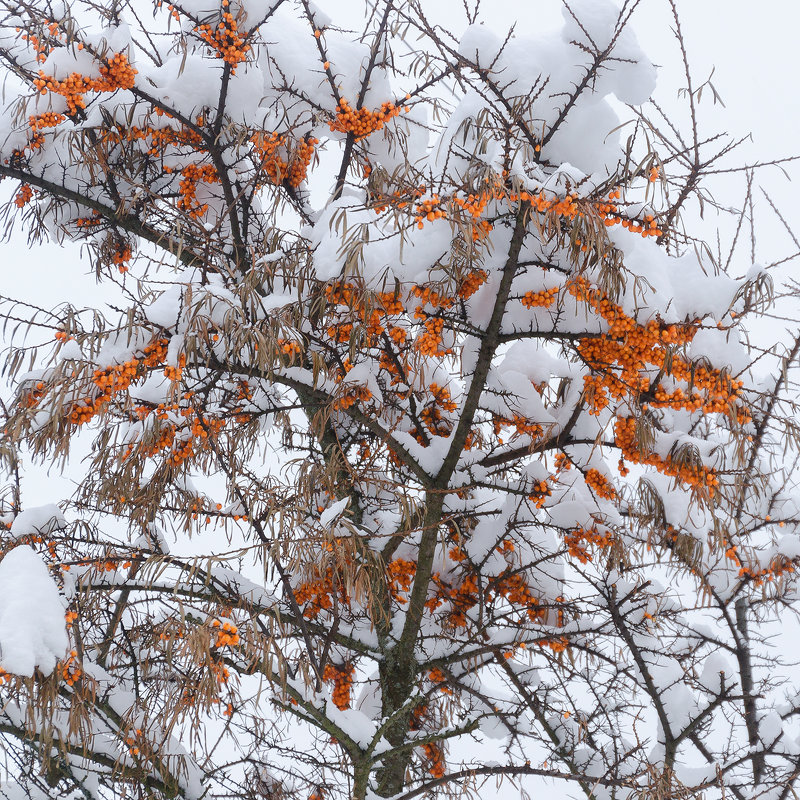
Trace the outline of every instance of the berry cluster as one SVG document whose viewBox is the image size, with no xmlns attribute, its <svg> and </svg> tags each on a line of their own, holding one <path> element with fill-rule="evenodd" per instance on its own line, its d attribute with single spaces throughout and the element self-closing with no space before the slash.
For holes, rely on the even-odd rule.
<svg viewBox="0 0 800 800">
<path fill-rule="evenodd" d="M 186 356 L 183 352 L 179 357 L 176 365 L 166 365 L 163 370 L 165 378 L 172 382 L 176 382 L 181 380 L 186 363 Z"/>
<path fill-rule="evenodd" d="M 462 628 L 467 626 L 467 613 L 478 603 L 478 585 L 477 576 L 474 571 L 470 570 L 463 575 L 463 579 L 459 583 L 453 584 L 443 579 L 439 573 L 433 573 L 431 581 L 435 588 L 433 596 L 428 599 L 425 604 L 427 610 L 432 613 L 438 609 L 445 602 L 449 603 L 450 610 L 447 616 L 447 623 L 454 628 Z"/>
<path fill-rule="evenodd" d="M 438 317 L 430 317 L 423 322 L 423 331 L 417 338 L 415 342 L 416 348 L 422 355 L 432 357 L 439 357 L 450 354 L 452 350 L 442 345 L 443 338 L 444 320 Z"/>
<path fill-rule="evenodd" d="M 462 300 L 466 300 L 476 293 L 481 286 L 487 281 L 488 275 L 484 269 L 478 269 L 470 272 L 461 282 L 457 291 L 458 295 Z"/>
<path fill-rule="evenodd" d="M 129 63 L 126 55 L 119 53 L 112 56 L 100 66 L 100 78 L 90 78 L 77 73 L 72 73 L 64 80 L 60 81 L 40 70 L 38 77 L 33 82 L 34 87 L 43 95 L 49 92 L 60 95 L 66 100 L 69 116 L 73 116 L 87 107 L 83 95 L 88 92 L 110 92 L 120 89 L 128 89 L 133 86 L 137 72 Z"/>
<path fill-rule="evenodd" d="M 144 348 L 142 358 L 134 358 L 124 363 L 94 372 L 92 380 L 99 392 L 83 400 L 70 409 L 69 420 L 72 424 L 81 425 L 89 421 L 102 410 L 115 394 L 127 390 L 133 381 L 143 377 L 146 371 L 162 363 L 166 355 L 167 345 L 166 340 L 159 339 Z"/>
<path fill-rule="evenodd" d="M 218 685 L 228 684 L 230 676 L 230 672 L 224 664 L 222 660 L 216 661 L 212 659 L 209 663 L 210 670 Z"/>
<path fill-rule="evenodd" d="M 62 678 L 69 686 L 73 686 L 81 677 L 83 673 L 81 668 L 77 663 L 78 654 L 76 650 L 72 650 L 66 659 L 60 664 L 60 673 Z"/>
<path fill-rule="evenodd" d="M 540 307 L 549 308 L 555 301 L 559 291 L 557 287 L 534 292 L 530 291 L 521 297 L 521 303 L 527 308 Z"/>
<path fill-rule="evenodd" d="M 407 602 L 407 598 L 402 594 L 410 590 L 416 571 L 416 562 L 403 559 L 395 559 L 386 566 L 388 587 L 392 598 L 401 603 Z"/>
<path fill-rule="evenodd" d="M 493 415 L 492 423 L 495 435 L 498 437 L 498 443 L 503 444 L 503 439 L 499 435 L 505 427 L 510 426 L 514 428 L 513 437 L 522 435 L 526 435 L 535 438 L 541 436 L 543 432 L 543 428 L 540 424 L 533 422 L 522 416 L 515 413 L 509 418 L 498 415 Z"/>
<path fill-rule="evenodd" d="M 616 496 L 616 491 L 610 483 L 608 479 L 604 476 L 596 469 L 590 468 L 585 475 L 585 483 L 589 486 L 596 496 L 605 499 L 614 499 Z"/>
<path fill-rule="evenodd" d="M 297 187 L 306 180 L 308 170 L 314 155 L 316 146 L 320 141 L 314 137 L 299 140 L 294 154 L 294 158 L 290 162 L 287 180 L 292 187 Z"/>
<path fill-rule="evenodd" d="M 81 230 L 90 230 L 94 228 L 97 228 L 105 224 L 105 220 L 100 216 L 98 212 L 92 212 L 92 215 L 88 217 L 80 217 L 75 219 L 74 223 L 77 228 Z"/>
<path fill-rule="evenodd" d="M 428 772 L 435 778 L 440 778 L 444 776 L 445 772 L 445 768 L 444 755 L 442 746 L 438 743 L 431 742 L 421 746 L 426 759 L 428 760 Z"/>
<path fill-rule="evenodd" d="M 128 263 L 132 257 L 132 250 L 129 242 L 122 240 L 116 240 L 111 258 L 112 264 L 116 265 L 120 273 L 124 273 L 128 271 Z"/>
<path fill-rule="evenodd" d="M 770 582 L 780 577 L 785 573 L 794 573 L 795 567 L 791 560 L 782 556 L 775 558 L 769 566 L 759 568 L 750 566 L 742 562 L 736 545 L 728 545 L 725 554 L 727 559 L 731 560 L 738 569 L 738 576 L 752 582 L 755 586 L 760 587 L 766 582 Z M 770 519 L 768 514 L 766 521 Z"/>
<path fill-rule="evenodd" d="M 179 189 L 180 197 L 177 202 L 177 207 L 188 212 L 190 217 L 197 219 L 203 216 L 208 211 L 208 203 L 199 203 L 196 196 L 198 185 L 201 181 L 210 184 L 219 183 L 219 178 L 215 168 L 209 164 L 200 165 L 196 164 L 189 164 L 181 169 L 181 179 L 179 183 Z M 171 169 L 165 168 L 165 172 L 169 173 Z"/>
<path fill-rule="evenodd" d="M 589 529 L 575 528 L 565 535 L 564 539 L 569 555 L 577 559 L 580 563 L 585 564 L 592 561 L 593 557 L 587 548 L 591 546 L 603 550 L 609 548 L 613 543 L 613 538 L 609 532 L 600 533 L 595 526 Z"/>
<path fill-rule="evenodd" d="M 34 133 L 47 128 L 56 127 L 67 119 L 65 115 L 51 111 L 47 111 L 37 116 L 29 116 L 28 120 L 29 126 Z"/>
<path fill-rule="evenodd" d="M 534 485 L 528 497 L 531 502 L 533 502 L 536 508 L 542 508 L 547 500 L 552 494 L 551 487 L 543 479 Z"/>
<path fill-rule="evenodd" d="M 351 691 L 353 679 L 354 669 L 353 665 L 346 665 L 338 666 L 328 663 L 325 667 L 323 674 L 324 681 L 333 683 L 333 688 L 332 699 L 334 704 L 338 709 L 343 711 L 349 708 L 351 703 Z"/>
<path fill-rule="evenodd" d="M 18 208 L 22 208 L 33 198 L 33 190 L 29 184 L 22 184 L 15 197 L 14 203 Z"/>
<path fill-rule="evenodd" d="M 229 0 L 222 0 L 223 11 L 221 15 L 221 21 L 214 27 L 208 24 L 201 24 L 195 29 L 198 35 L 209 47 L 214 54 L 230 66 L 234 74 L 238 65 L 247 59 L 251 47 L 246 40 L 246 33 L 244 37 L 239 31 L 237 21 L 229 10 Z"/>
<path fill-rule="evenodd" d="M 432 397 L 431 401 L 424 406 L 419 415 L 429 432 L 436 436 L 448 436 L 452 427 L 451 421 L 443 417 L 442 412 L 452 413 L 457 409 L 457 403 L 451 397 L 449 389 L 432 382 L 427 388 L 428 392 Z"/>
<path fill-rule="evenodd" d="M 287 137 L 276 133 L 255 132 L 249 139 L 260 162 L 260 169 L 272 184 L 279 185 L 285 181 L 295 189 L 305 180 L 319 140 L 314 137 L 303 138 L 298 141 L 292 154 L 287 154 L 289 150 Z"/>
<path fill-rule="evenodd" d="M 216 639 L 213 646 L 217 648 L 227 646 L 233 647 L 239 644 L 239 640 L 238 630 L 236 626 L 229 622 L 221 622 L 216 618 L 212 623 L 212 627 L 216 635 Z"/>
<path fill-rule="evenodd" d="M 452 689 L 446 684 L 447 680 L 447 677 L 441 669 L 435 667 L 429 671 L 428 676 L 429 680 L 437 687 L 438 691 L 448 695 L 452 695 Z M 427 711 L 427 706 L 419 706 L 424 710 L 423 713 Z"/>
<path fill-rule="evenodd" d="M 142 729 L 136 728 L 133 733 L 128 735 L 125 740 L 129 753 L 134 756 L 138 756 L 141 752 L 140 741 L 143 736 Z"/>
<path fill-rule="evenodd" d="M 360 402 L 368 402 L 372 397 L 372 392 L 366 386 L 352 383 L 341 384 L 347 388 L 333 400 L 332 407 L 335 409 L 346 409 Z"/>
<path fill-rule="evenodd" d="M 551 649 L 555 653 L 560 653 L 566 650 L 569 646 L 569 642 L 567 638 L 563 636 L 555 638 L 549 638 L 538 640 L 536 643 L 539 647 Z"/>
<path fill-rule="evenodd" d="M 330 130 L 354 135 L 357 141 L 367 137 L 376 131 L 381 130 L 388 121 L 399 115 L 402 109 L 391 102 L 384 102 L 378 111 L 374 111 L 364 108 L 353 109 L 344 97 L 339 101 L 335 118 L 329 122 Z"/>
<path fill-rule="evenodd" d="M 462 196 L 457 193 L 448 198 L 434 194 L 430 198 L 417 201 L 414 214 L 414 221 L 418 228 L 423 228 L 425 222 L 445 218 L 456 218 L 456 211 L 466 212 L 471 218 L 471 236 L 474 241 L 481 240 L 493 229 L 493 225 L 483 217 L 491 201 L 503 201 L 509 203 L 528 203 L 533 210 L 541 214 L 546 214 L 554 221 L 558 218 L 569 220 L 589 216 L 600 219 L 607 228 L 619 224 L 633 233 L 638 233 L 646 237 L 663 235 L 653 215 L 645 215 L 642 220 L 627 217 L 619 207 L 611 201 L 620 198 L 620 189 L 615 189 L 608 195 L 608 199 L 594 200 L 581 199 L 575 194 L 567 193 L 563 198 L 546 196 L 544 192 L 532 193 L 524 190 L 518 192 L 508 191 L 496 177 L 490 188 Z M 379 213 L 391 206 L 400 210 L 408 205 L 407 196 L 402 193 L 391 193 L 379 196 L 376 200 L 375 210 Z M 424 186 L 411 191 L 412 197 L 421 197 L 425 190 Z M 582 252 L 588 250 L 588 246 L 578 240 L 574 243 Z"/>
<path fill-rule="evenodd" d="M 208 448 L 229 422 L 247 423 L 251 416 L 235 406 L 242 401 L 241 387 L 237 387 L 237 393 L 234 406 L 227 415 L 199 414 L 196 409 L 178 402 L 153 405 L 138 405 L 133 412 L 142 420 L 152 417 L 162 423 L 156 428 L 157 436 L 154 441 L 128 444 L 120 456 L 121 461 L 127 460 L 135 451 L 145 459 L 166 451 L 166 463 L 172 467 L 176 467 Z M 181 354 L 176 366 L 167 365 L 164 369 L 165 377 L 174 382 L 180 381 L 185 364 L 185 355 Z M 247 519 L 243 514 L 223 515 L 237 521 Z M 192 519 L 197 519 L 201 506 L 192 509 Z M 182 400 L 191 400 L 193 392 L 185 392 Z"/>
<path fill-rule="evenodd" d="M 578 299 L 588 304 L 607 323 L 608 331 L 600 335 L 581 339 L 577 350 L 593 373 L 584 377 L 586 397 L 592 414 L 598 414 L 614 400 L 619 400 L 630 395 L 636 397 L 650 390 L 650 367 L 663 371 L 668 364 L 671 380 L 688 384 L 692 388 L 687 393 L 680 386 L 669 392 L 662 386 L 653 387 L 653 397 L 648 400 L 650 406 L 713 413 L 726 413 L 734 409 L 739 422 L 748 422 L 751 415 L 738 399 L 743 382 L 725 378 L 722 371 L 694 365 L 670 351 L 671 347 L 689 344 L 700 324 L 668 325 L 652 320 L 644 325 L 639 324 L 603 293 L 591 287 L 586 279 L 578 278 L 569 285 L 568 291 Z"/>
<path fill-rule="evenodd" d="M 441 206 L 439 196 L 435 194 L 429 199 L 419 201 L 416 208 L 416 212 L 415 221 L 420 229 L 424 227 L 424 220 L 431 221 L 447 217 L 447 212 Z"/>
<path fill-rule="evenodd" d="M 490 584 L 486 592 L 488 602 L 495 596 L 502 596 L 514 605 L 524 608 L 528 617 L 532 621 L 541 621 L 545 615 L 545 611 L 539 604 L 537 600 L 533 595 L 524 578 L 520 573 L 506 569 Z"/>
<path fill-rule="evenodd" d="M 663 458 L 654 453 L 643 453 L 636 439 L 636 420 L 632 417 L 625 418 L 618 417 L 614 426 L 615 443 L 622 453 L 623 457 L 632 463 L 653 466 L 661 473 L 673 477 L 690 486 L 707 490 L 712 497 L 718 484 L 718 479 L 713 469 L 706 466 L 683 462 L 677 462 L 670 456 Z"/>
<path fill-rule="evenodd" d="M 306 606 L 303 610 L 303 616 L 313 620 L 324 610 L 332 609 L 334 594 L 338 592 L 340 600 L 346 604 L 349 599 L 345 588 L 341 582 L 337 581 L 338 586 L 334 587 L 333 569 L 328 568 L 322 577 L 301 583 L 295 590 L 295 597 L 299 606 Z"/>
</svg>

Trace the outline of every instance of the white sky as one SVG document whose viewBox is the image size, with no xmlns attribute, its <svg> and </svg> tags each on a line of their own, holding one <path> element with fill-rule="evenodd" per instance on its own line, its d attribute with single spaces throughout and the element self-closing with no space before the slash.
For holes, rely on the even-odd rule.
<svg viewBox="0 0 800 800">
<path fill-rule="evenodd" d="M 754 138 L 740 150 L 739 163 L 751 163 L 800 154 L 800 99 L 797 84 L 800 68 L 800 48 L 796 40 L 800 24 L 800 0 L 677 0 L 695 81 L 699 85 L 715 68 L 713 82 L 726 106 L 712 106 L 710 93 L 701 106 L 701 128 L 708 133 L 724 130 L 737 138 L 752 133 Z M 80 260 L 78 248 L 53 245 L 30 248 L 19 233 L 3 246 L 3 263 L 0 294 L 35 300 L 47 307 L 68 300 L 79 305 L 92 305 L 109 297 L 108 290 L 95 284 L 89 259 Z M 660 68 L 657 94 L 663 107 L 679 109 L 678 90 L 683 82 L 683 71 L 672 30 L 668 0 L 643 0 L 633 24 L 644 50 Z M 484 0 L 489 24 L 501 31 L 516 19 L 520 33 L 550 27 L 560 21 L 560 0 Z M 790 222 L 800 227 L 800 206 L 795 199 L 795 185 L 779 170 L 771 168 L 758 176 Z M 791 240 L 764 208 L 759 223 L 759 241 L 767 260 L 792 252 Z M 49 480 L 28 481 L 25 498 L 29 504 L 54 502 L 71 493 L 68 478 L 52 475 Z M 454 18 L 452 3 L 460 7 L 460 0 L 423 0 L 426 10 L 445 25 Z M 714 181 L 714 194 L 734 206 L 741 200 L 739 194 L 724 195 L 743 186 L 740 178 L 736 183 L 725 180 Z M 350 0 L 324 0 L 318 4 L 333 10 L 337 22 L 361 5 Z M 786 166 L 789 177 L 800 178 L 800 162 Z M 706 238 L 714 238 L 714 219 L 704 222 Z M 363 14 L 355 13 L 354 25 L 363 19 Z M 750 264 L 743 263 L 738 271 L 745 272 Z"/>
<path fill-rule="evenodd" d="M 696 86 L 714 72 L 712 80 L 726 107 L 712 105 L 710 92 L 701 104 L 701 127 L 706 133 L 725 131 L 738 138 L 752 133 L 752 142 L 747 142 L 729 164 L 763 161 L 800 153 L 800 93 L 796 84 L 800 69 L 800 49 L 796 40 L 800 24 L 800 1 L 788 0 L 677 0 Z M 5 267 L 0 293 L 37 299 L 46 304 L 68 300 L 88 304 L 105 293 L 94 291 L 94 280 L 82 276 L 92 271 L 88 260 L 79 261 L 77 248 L 50 246 L 31 249 L 19 234 L 3 248 Z M 683 81 L 683 71 L 672 30 L 671 14 L 667 0 L 642 0 L 633 24 L 645 52 L 660 67 L 657 95 L 663 107 L 682 108 L 677 95 Z M 489 25 L 503 32 L 515 20 L 519 32 L 547 29 L 560 22 L 560 0 L 484 0 L 484 14 Z M 775 167 L 762 172 L 759 177 L 788 220 L 800 225 L 800 213 L 791 182 Z M 789 253 L 791 245 L 781 226 L 766 214 L 758 220 L 765 259 Z M 461 25 L 460 0 L 423 0 L 423 6 L 433 21 L 456 28 Z M 339 24 L 363 24 L 360 0 L 320 0 Z M 714 194 L 720 199 L 736 205 L 741 182 L 716 181 Z M 800 179 L 800 162 L 786 166 L 789 176 Z M 707 225 L 707 238 L 713 238 L 714 225 Z"/>
<path fill-rule="evenodd" d="M 707 133 L 723 130 L 738 138 L 752 133 L 752 141 L 744 144 L 736 163 L 751 163 L 800 153 L 800 93 L 796 84 L 800 69 L 800 48 L 796 40 L 800 24 L 800 1 L 788 0 L 677 0 L 696 86 L 703 82 L 714 70 L 712 81 L 726 107 L 714 106 L 708 93 L 701 106 L 701 127 Z M 3 250 L 6 266 L 0 292 L 39 298 L 43 303 L 67 300 L 86 303 L 103 295 L 91 291 L 93 280 L 77 279 L 91 270 L 88 260 L 79 261 L 77 248 L 45 247 L 30 249 L 22 236 L 16 236 Z M 645 52 L 660 67 L 657 94 L 663 107 L 682 109 L 677 94 L 683 82 L 683 71 L 672 30 L 672 19 L 667 0 L 642 0 L 633 24 Z M 484 0 L 484 12 L 489 24 L 502 32 L 516 20 L 519 33 L 552 27 L 560 22 L 560 0 Z M 759 176 L 790 222 L 800 217 L 792 183 L 775 167 Z M 323 0 L 318 4 L 331 11 L 335 20 L 343 24 L 350 15 L 355 26 L 363 19 L 361 3 L 351 0 Z M 461 6 L 457 0 L 423 0 L 423 5 L 434 21 L 455 27 L 453 9 Z M 769 225 L 760 238 L 765 246 L 771 242 L 770 231 L 775 230 L 781 254 L 785 254 L 789 239 L 775 226 Z M 800 178 L 800 163 L 786 166 L 790 177 Z M 729 182 L 720 182 L 723 193 L 733 187 Z M 732 195 L 729 200 L 734 205 L 739 197 Z"/>
<path fill-rule="evenodd" d="M 696 86 L 703 82 L 714 68 L 713 82 L 726 106 L 714 105 L 708 92 L 700 107 L 701 130 L 707 134 L 725 131 L 738 138 L 752 133 L 752 139 L 729 162 L 731 166 L 800 154 L 800 96 L 796 84 L 800 69 L 800 49 L 795 41 L 800 25 L 800 0 L 760 0 L 757 13 L 751 0 L 676 0 Z M 20 232 L 3 246 L 4 267 L 0 281 L 0 293 L 51 307 L 66 301 L 86 308 L 116 300 L 120 295 L 112 286 L 96 284 L 90 259 L 80 257 L 79 247 L 50 244 L 30 248 Z M 662 107 L 675 109 L 679 119 L 685 107 L 677 94 L 684 81 L 668 0 L 642 0 L 633 24 L 644 51 L 660 67 L 657 97 Z M 519 34 L 561 26 L 561 0 L 483 0 L 486 22 L 503 34 L 515 20 Z M 763 202 L 757 213 L 758 242 L 762 263 L 785 256 L 797 250 L 781 225 Z M 23 498 L 26 505 L 56 502 L 72 494 L 73 485 L 69 476 L 53 470 L 46 480 L 37 480 L 31 474 L 25 482 Z M 759 179 L 782 210 L 785 218 L 800 229 L 800 206 L 794 198 L 794 185 L 780 169 L 770 168 L 759 173 Z M 447 26 L 458 36 L 464 23 L 461 0 L 423 0 L 423 6 L 431 21 Z M 363 26 L 362 0 L 317 0 L 340 26 Z M 744 182 L 741 174 L 734 179 L 715 179 L 711 185 L 717 200 L 740 206 Z M 708 216 L 697 224 L 704 237 L 713 241 L 720 219 Z M 739 275 L 749 268 L 749 248 L 746 244 L 733 271 Z M 800 180 L 800 161 L 786 166 L 788 176 Z M 779 332 L 766 331 L 766 337 L 779 339 Z"/>
</svg>

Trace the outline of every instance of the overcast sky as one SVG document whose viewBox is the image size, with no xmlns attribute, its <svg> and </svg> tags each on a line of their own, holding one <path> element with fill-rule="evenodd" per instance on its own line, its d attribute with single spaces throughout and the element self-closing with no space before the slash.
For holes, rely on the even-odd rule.
<svg viewBox="0 0 800 800">
<path fill-rule="evenodd" d="M 701 105 L 701 129 L 707 134 L 725 131 L 738 138 L 753 133 L 753 141 L 745 144 L 738 155 L 729 159 L 730 165 L 767 161 L 800 153 L 800 104 L 796 84 L 800 69 L 800 49 L 795 41 L 800 25 L 800 0 L 706 0 L 677 0 L 695 82 L 700 85 L 714 70 L 713 81 L 726 106 L 713 105 L 709 92 Z M 89 258 L 80 259 L 78 246 L 61 247 L 54 244 L 29 248 L 22 233 L 3 246 L 3 269 L 0 293 L 52 306 L 67 300 L 80 306 L 100 304 L 110 296 L 108 287 L 95 284 Z M 672 30 L 673 24 L 668 0 L 642 0 L 633 24 L 645 52 L 660 67 L 657 94 L 660 104 L 679 115 L 685 107 L 677 95 L 684 82 L 683 68 Z M 562 0 L 484 0 L 486 23 L 503 33 L 515 21 L 520 34 L 560 25 Z M 800 162 L 785 167 L 790 179 L 775 167 L 760 172 L 758 178 L 781 208 L 786 219 L 800 228 L 800 207 L 795 196 L 800 170 Z M 797 249 L 764 203 L 757 217 L 759 247 L 763 262 L 786 256 Z M 432 20 L 448 26 L 458 36 L 463 26 L 462 0 L 422 0 Z M 363 6 L 360 0 L 317 0 L 342 25 L 363 25 Z M 28 502 L 51 502 L 70 492 L 65 477 L 55 481 L 63 486 L 30 481 L 27 486 Z M 733 205 L 741 202 L 742 177 L 734 181 L 717 179 L 712 188 L 717 199 Z M 713 241 L 717 220 L 712 217 L 698 223 L 704 237 Z M 743 274 L 750 266 L 743 251 L 742 264 L 736 263 L 734 273 Z M 7 183 L 4 192 L 13 191 Z"/>
<path fill-rule="evenodd" d="M 723 130 L 738 137 L 752 133 L 753 137 L 730 162 L 753 163 L 800 153 L 800 99 L 796 82 L 800 71 L 800 49 L 796 40 L 800 24 L 800 1 L 788 0 L 677 0 L 695 82 L 700 85 L 714 70 L 712 80 L 726 106 L 714 106 L 709 93 L 701 106 L 701 127 L 706 134 Z M 76 280 L 77 275 L 92 271 L 88 260 L 78 261 L 78 248 L 43 247 L 30 250 L 21 235 L 4 247 L 5 265 L 2 293 L 38 297 L 41 302 L 57 303 L 66 299 L 87 303 L 103 295 L 92 290 L 93 280 Z M 683 107 L 677 93 L 684 83 L 683 70 L 672 32 L 673 25 L 668 0 L 641 0 L 633 25 L 647 55 L 660 67 L 657 95 L 661 104 L 679 113 Z M 488 24 L 503 32 L 516 20 L 518 32 L 533 32 L 560 24 L 561 0 L 483 0 Z M 775 167 L 758 175 L 787 218 L 800 226 L 800 208 L 795 197 L 795 186 L 800 176 L 800 164 L 785 167 L 794 184 Z M 764 259 L 786 254 L 791 244 L 778 223 L 765 217 L 759 220 Z M 460 0 L 424 0 L 423 4 L 434 20 L 452 27 L 454 34 L 461 25 Z M 336 21 L 342 24 L 363 22 L 363 4 L 349 0 L 321 0 L 318 4 L 331 10 Z M 739 185 L 721 180 L 714 188 L 717 198 L 735 205 Z M 713 221 L 709 221 L 706 235 L 713 239 Z"/>
<path fill-rule="evenodd" d="M 796 41 L 800 25 L 800 0 L 677 0 L 695 82 L 700 85 L 714 70 L 713 82 L 726 107 L 712 105 L 710 93 L 701 107 L 701 129 L 708 134 L 724 130 L 736 138 L 752 133 L 754 138 L 740 149 L 739 162 L 745 164 L 800 154 L 800 101 L 796 84 L 800 70 L 800 49 Z M 79 260 L 79 248 L 48 245 L 29 249 L 22 234 L 17 234 L 4 246 L 0 293 L 39 302 L 47 307 L 68 300 L 79 305 L 94 305 L 108 297 L 107 289 L 95 286 L 89 259 Z M 645 52 L 660 68 L 657 95 L 662 105 L 680 114 L 679 90 L 684 84 L 683 68 L 672 31 L 672 21 L 668 0 L 643 0 L 633 24 Z M 561 0 L 484 0 L 488 23 L 502 32 L 516 20 L 520 34 L 559 24 Z M 799 162 L 786 166 L 788 176 L 774 167 L 759 173 L 758 178 L 778 204 L 787 220 L 800 228 L 800 205 L 795 198 L 800 169 Z M 764 210 L 758 220 L 759 241 L 765 261 L 780 257 L 795 249 L 781 225 Z M 58 501 L 70 492 L 68 478 L 53 476 L 50 481 L 29 481 L 26 485 L 27 503 Z M 444 24 L 456 18 L 460 0 L 423 0 L 432 15 Z M 741 181 L 717 180 L 712 188 L 718 200 L 736 205 Z M 335 10 L 337 23 L 362 5 L 348 0 L 321 0 L 320 5 Z M 706 219 L 703 233 L 713 239 L 715 219 Z M 353 15 L 353 25 L 364 19 L 360 12 Z M 733 272 L 746 272 L 750 264 L 744 263 Z M 9 183 L 2 191 L 12 191 Z"/>
</svg>

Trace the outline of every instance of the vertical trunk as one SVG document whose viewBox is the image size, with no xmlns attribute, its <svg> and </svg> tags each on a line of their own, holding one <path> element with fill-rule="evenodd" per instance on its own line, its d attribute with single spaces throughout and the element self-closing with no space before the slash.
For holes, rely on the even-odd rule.
<svg viewBox="0 0 800 800">
<path fill-rule="evenodd" d="M 432 573 L 442 515 L 443 497 L 439 492 L 428 495 L 422 526 L 422 533 L 414 582 L 409 597 L 402 633 L 398 641 L 386 651 L 384 660 L 380 667 L 380 679 L 382 695 L 382 716 L 386 718 L 394 714 L 406 704 L 414 692 L 418 676 L 418 665 L 415 652 L 419 631 L 425 611 L 425 606 Z M 405 784 L 405 776 L 413 751 L 409 749 L 398 753 L 387 753 L 383 760 L 383 767 L 379 770 L 377 793 L 381 796 L 391 796 L 399 792 Z M 409 729 L 411 709 L 407 708 L 387 729 L 385 737 L 394 747 L 400 747 L 406 742 Z"/>
<path fill-rule="evenodd" d="M 753 691 L 754 687 L 747 616 L 748 607 L 746 598 L 738 598 L 735 605 L 736 625 L 741 637 L 740 641 L 737 647 L 737 656 L 742 688 L 744 707 L 744 718 L 748 736 L 748 741 L 752 754 L 752 764 L 754 785 L 759 783 L 763 772 L 764 762 L 763 756 L 757 752 L 760 743 L 759 738 L 756 700 Z"/>
<path fill-rule="evenodd" d="M 369 786 L 370 769 L 368 764 L 354 764 L 353 781 L 352 796 L 352 800 L 365 800 Z"/>
<path fill-rule="evenodd" d="M 382 715 L 386 717 L 394 713 L 406 703 L 414 688 L 417 666 L 412 654 L 395 649 L 386 658 L 380 669 L 380 679 L 382 691 Z M 382 767 L 378 770 L 376 793 L 383 797 L 390 797 L 401 791 L 405 784 L 406 772 L 412 756 L 412 750 L 404 750 L 400 752 L 390 752 L 385 755 Z M 399 716 L 395 722 L 386 730 L 385 737 L 394 748 L 404 745 L 409 729 L 410 711 Z"/>
</svg>

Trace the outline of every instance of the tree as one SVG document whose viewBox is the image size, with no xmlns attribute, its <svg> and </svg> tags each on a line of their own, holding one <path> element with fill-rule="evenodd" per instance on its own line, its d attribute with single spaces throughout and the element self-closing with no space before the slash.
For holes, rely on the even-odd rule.
<svg viewBox="0 0 800 800">
<path fill-rule="evenodd" d="M 774 623 L 797 612 L 794 374 L 800 336 L 769 352 L 747 345 L 741 320 L 768 307 L 771 281 L 767 270 L 733 270 L 682 228 L 681 211 L 701 192 L 701 179 L 736 143 L 698 133 L 698 90 L 687 67 L 688 135 L 647 105 L 656 72 L 637 45 L 629 21 L 640 2 L 564 2 L 564 30 L 551 38 L 494 37 L 468 1 L 461 39 L 430 22 L 419 0 L 369 2 L 360 36 L 342 29 L 309 0 L 184 0 L 165 7 L 136 0 L 3 0 L 2 55 L 7 103 L 0 174 L 16 186 L 6 216 L 32 237 L 85 243 L 110 297 L 107 309 L 43 308 L 4 301 L 5 327 L 17 326 L 5 362 L 16 392 L 5 406 L 2 453 L 8 475 L 0 567 L 0 730 L 13 777 L 31 796 L 325 798 L 481 793 L 490 776 L 589 798 L 791 796 L 800 768 L 793 728 L 800 701 L 782 685 Z M 74 497 L 44 508 L 23 506 L 22 457 L 76 469 L 74 444 L 90 447 Z M 756 381 L 759 363 L 778 377 Z"/>
</svg>

